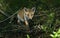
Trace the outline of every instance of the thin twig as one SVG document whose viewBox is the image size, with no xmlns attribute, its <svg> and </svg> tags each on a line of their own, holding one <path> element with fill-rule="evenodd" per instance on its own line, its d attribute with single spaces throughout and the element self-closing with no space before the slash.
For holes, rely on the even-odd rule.
<svg viewBox="0 0 60 38">
<path fill-rule="evenodd" d="M 1 13 L 7 17 L 10 16 L 4 12 L 5 11 L 0 10 L 0 14 Z"/>
<path fill-rule="evenodd" d="M 17 14 L 19 10 L 18 11 L 7 18 L 1 21 L 0 22 L 1 23 L 7 20 Z"/>
</svg>

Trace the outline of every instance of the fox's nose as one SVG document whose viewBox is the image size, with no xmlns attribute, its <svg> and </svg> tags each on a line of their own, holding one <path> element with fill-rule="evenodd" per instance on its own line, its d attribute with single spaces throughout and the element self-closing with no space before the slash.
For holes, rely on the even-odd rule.
<svg viewBox="0 0 60 38">
<path fill-rule="evenodd" d="M 31 15 L 30 17 L 29 15 L 29 19 L 32 19 Z"/>
</svg>

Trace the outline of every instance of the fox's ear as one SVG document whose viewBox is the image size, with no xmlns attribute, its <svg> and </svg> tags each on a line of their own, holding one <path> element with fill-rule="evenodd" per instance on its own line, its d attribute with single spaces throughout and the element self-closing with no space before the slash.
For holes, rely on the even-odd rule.
<svg viewBox="0 0 60 38">
<path fill-rule="evenodd" d="M 34 12 L 35 12 L 36 8 L 34 6 L 31 10 Z"/>
<path fill-rule="evenodd" d="M 24 12 L 27 12 L 28 11 L 26 7 L 24 7 Z"/>
</svg>

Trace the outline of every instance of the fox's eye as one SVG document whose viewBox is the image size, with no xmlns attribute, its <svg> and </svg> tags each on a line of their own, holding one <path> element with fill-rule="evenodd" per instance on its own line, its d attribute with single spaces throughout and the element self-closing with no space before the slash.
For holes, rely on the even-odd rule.
<svg viewBox="0 0 60 38">
<path fill-rule="evenodd" d="M 30 15 L 28 14 L 24 14 L 28 16 Z"/>
<path fill-rule="evenodd" d="M 29 14 L 26 15 L 29 16 Z"/>
</svg>

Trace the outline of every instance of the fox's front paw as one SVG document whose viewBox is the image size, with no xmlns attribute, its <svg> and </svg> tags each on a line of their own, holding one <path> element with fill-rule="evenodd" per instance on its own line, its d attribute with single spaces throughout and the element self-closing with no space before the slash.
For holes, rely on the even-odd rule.
<svg viewBox="0 0 60 38">
<path fill-rule="evenodd" d="M 25 25 L 28 25 L 28 23 L 29 22 L 25 21 Z"/>
<path fill-rule="evenodd" d="M 17 19 L 17 24 L 20 25 L 20 21 L 18 20 Z"/>
</svg>

